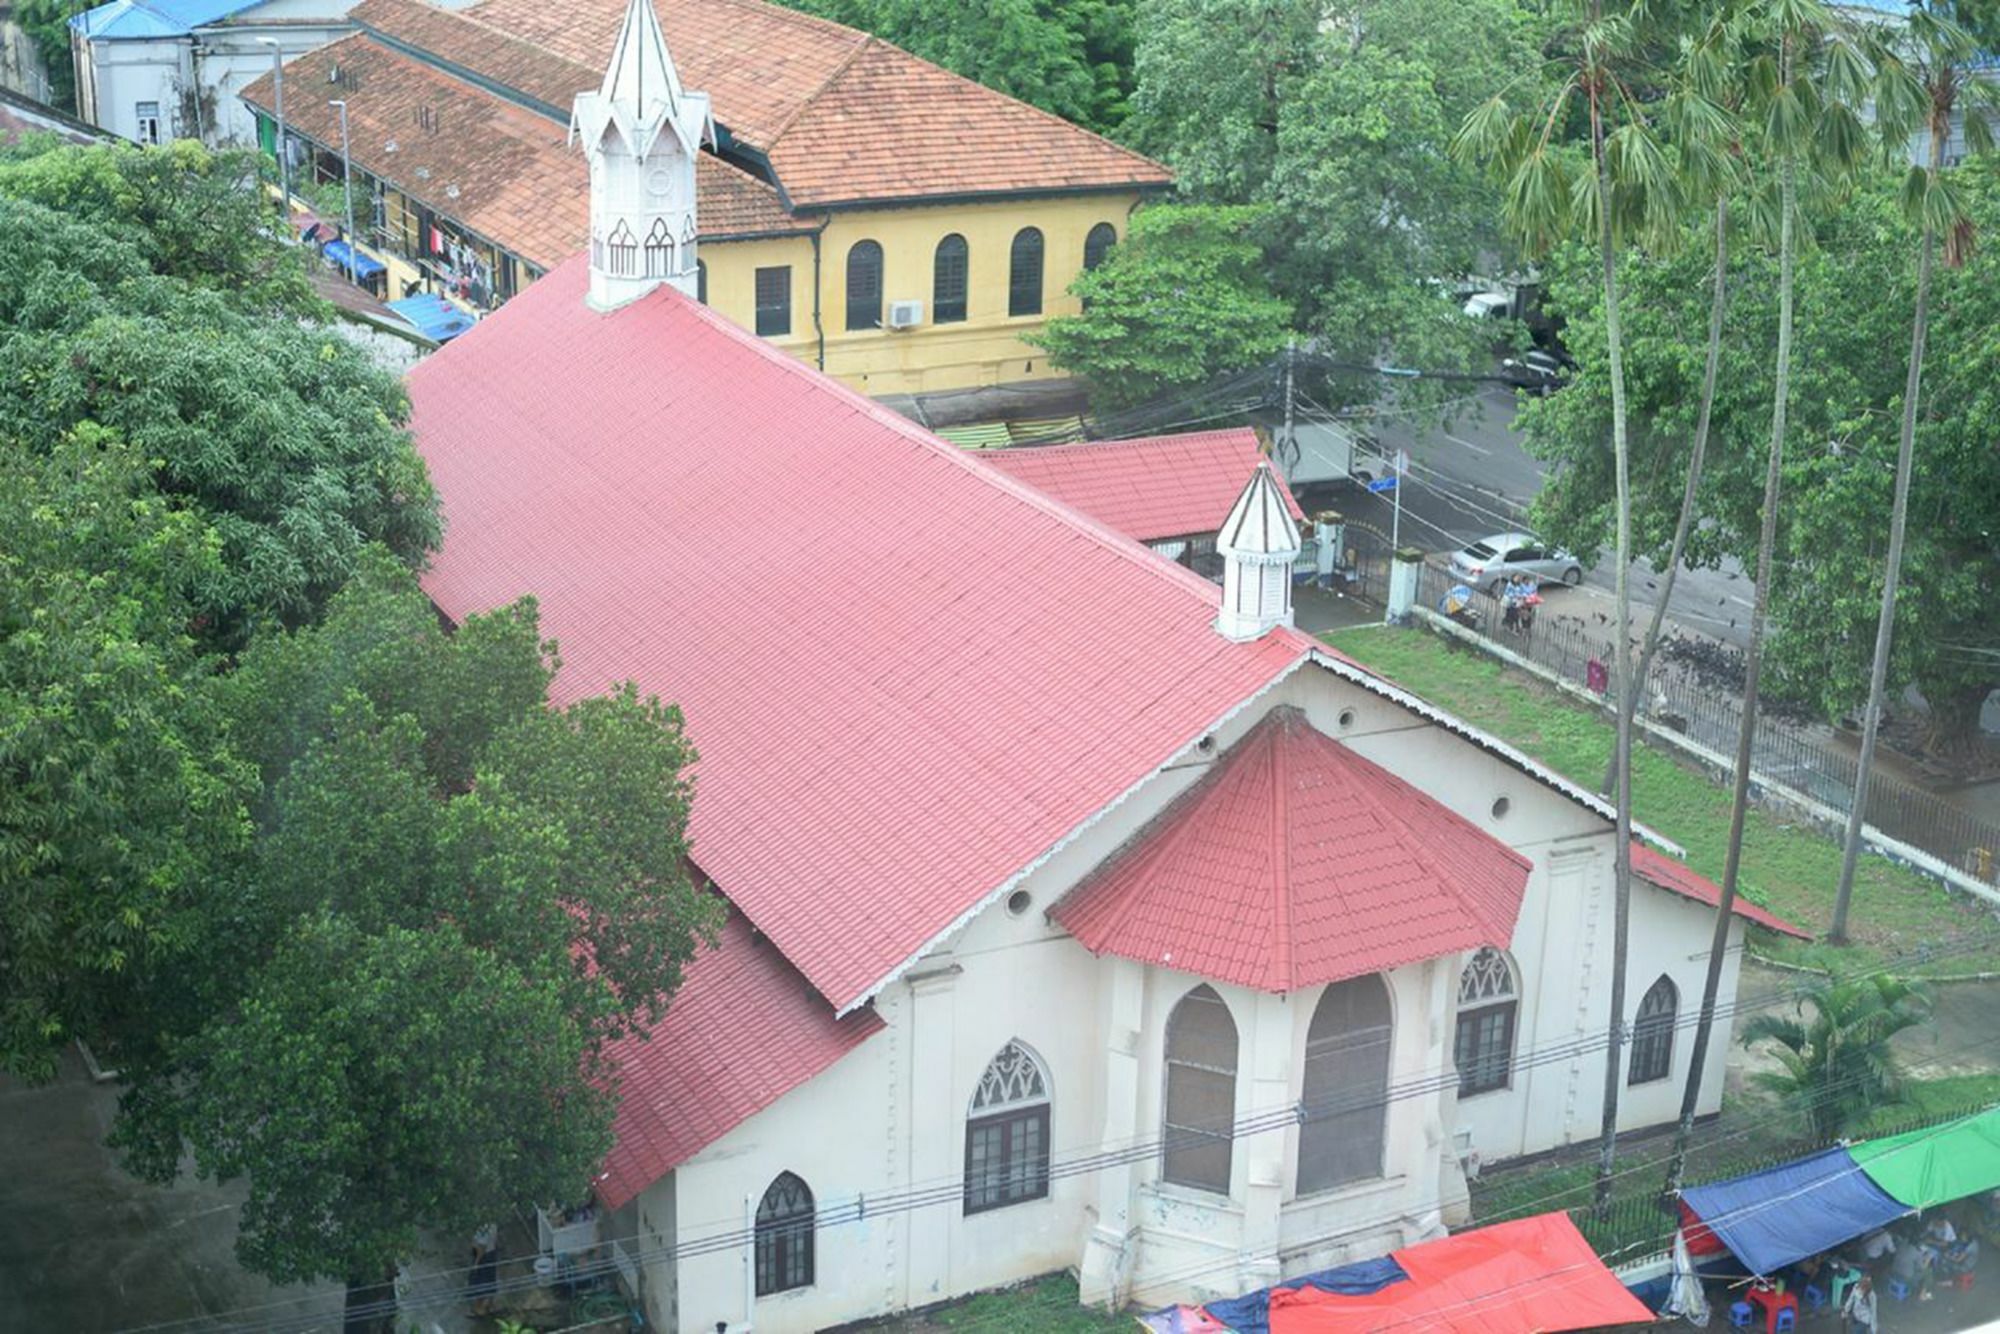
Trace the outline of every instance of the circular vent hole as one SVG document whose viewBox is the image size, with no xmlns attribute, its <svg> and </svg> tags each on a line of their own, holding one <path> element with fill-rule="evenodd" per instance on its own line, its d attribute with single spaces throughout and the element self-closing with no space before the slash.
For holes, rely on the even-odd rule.
<svg viewBox="0 0 2000 1334">
<path fill-rule="evenodd" d="M 1512 807 L 1509 797 L 1502 796 L 1494 800 L 1491 809 L 1492 819 L 1498 820 L 1506 816 Z"/>
<path fill-rule="evenodd" d="M 1016 890 L 1007 898 L 1007 911 L 1017 917 L 1025 914 L 1032 905 L 1032 897 L 1027 890 Z"/>
<path fill-rule="evenodd" d="M 1355 722 L 1356 716 L 1355 711 L 1351 708 L 1341 709 L 1338 715 L 1338 726 L 1343 729 L 1351 728 Z"/>
</svg>

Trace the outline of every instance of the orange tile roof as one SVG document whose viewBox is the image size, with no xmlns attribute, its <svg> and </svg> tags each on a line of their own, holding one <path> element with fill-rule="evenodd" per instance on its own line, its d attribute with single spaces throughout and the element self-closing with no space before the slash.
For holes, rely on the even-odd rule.
<svg viewBox="0 0 2000 1334">
<path fill-rule="evenodd" d="M 683 84 L 711 95 L 717 121 L 734 140 L 764 155 L 794 208 L 986 194 L 1058 193 L 1167 186 L 1172 179 L 1165 166 L 853 29 L 757 0 L 655 0 Z M 486 0 L 465 11 L 445 11 L 415 0 L 364 0 L 351 15 L 364 26 L 565 111 L 575 93 L 596 85 L 612 48 L 626 0 L 580 0 L 554 7 L 541 0 Z"/>
<path fill-rule="evenodd" d="M 339 70 L 348 103 L 350 153 L 357 166 L 530 263 L 548 269 L 584 247 L 588 233 L 587 175 L 583 155 L 567 144 L 565 127 L 540 112 L 520 107 L 359 32 L 287 63 L 293 87 L 331 88 L 330 75 Z M 703 239 L 810 231 L 818 220 L 787 213 L 771 186 L 706 153 L 698 160 L 699 220 Z M 325 99 L 291 97 L 286 104 L 288 127 L 330 148 L 341 143 L 337 114 Z M 243 91 L 244 100 L 261 109 L 271 109 L 271 76 L 264 75 Z M 427 109 L 437 129 L 427 132 L 419 118 Z"/>
</svg>

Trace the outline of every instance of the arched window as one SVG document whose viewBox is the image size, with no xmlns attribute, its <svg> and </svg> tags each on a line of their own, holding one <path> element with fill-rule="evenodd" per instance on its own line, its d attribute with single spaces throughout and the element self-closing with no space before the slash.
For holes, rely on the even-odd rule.
<svg viewBox="0 0 2000 1334">
<path fill-rule="evenodd" d="M 1168 1017 L 1165 1042 L 1166 1077 L 1162 1174 L 1165 1181 L 1227 1194 L 1230 1188 L 1238 1040 L 1236 1028 L 1227 1006 L 1213 989 L 1203 984 L 1183 997 Z"/>
<path fill-rule="evenodd" d="M 615 276 L 628 277 L 636 275 L 639 246 L 626 221 L 621 219 L 608 238 L 609 263 L 606 271 Z"/>
<path fill-rule="evenodd" d="M 1662 975 L 1649 989 L 1641 1000 L 1633 1030 L 1628 1084 L 1634 1085 L 1666 1079 L 1671 1074 L 1673 1039 L 1676 1025 L 1678 998 L 1677 988 L 1669 977 Z"/>
<path fill-rule="evenodd" d="M 1392 1032 L 1390 1000 L 1384 981 L 1377 974 L 1330 984 L 1323 992 L 1309 1024 L 1302 1082 L 1302 1115 L 1296 1190 L 1303 1195 L 1382 1175 Z"/>
<path fill-rule="evenodd" d="M 755 1236 L 755 1290 L 758 1297 L 809 1286 L 814 1282 L 814 1243 L 815 1209 L 812 1193 L 802 1179 L 789 1172 L 782 1172 L 766 1190 L 756 1213 Z"/>
<path fill-rule="evenodd" d="M 1460 1097 L 1507 1087 L 1510 1083 L 1518 998 L 1515 975 L 1504 953 L 1491 947 L 1481 947 L 1469 960 L 1460 978 L 1454 1059 L 1460 1073 Z"/>
<path fill-rule="evenodd" d="M 1108 256 L 1117 239 L 1116 231 L 1112 224 L 1104 222 L 1094 225 L 1087 234 L 1084 247 L 1083 269 L 1089 271 L 1100 266 Z"/>
<path fill-rule="evenodd" d="M 664 218 L 656 218 L 647 235 L 644 246 L 644 273 L 649 278 L 667 277 L 672 271 L 673 240 Z"/>
<path fill-rule="evenodd" d="M 966 1128 L 964 1212 L 970 1214 L 1046 1197 L 1049 1189 L 1050 1101 L 1047 1077 L 1032 1054 L 1011 1040 L 989 1063 L 975 1092 Z"/>
<path fill-rule="evenodd" d="M 848 253 L 846 268 L 846 329 L 853 331 L 879 328 L 881 324 L 883 279 L 883 251 L 879 244 L 870 239 L 853 244 Z"/>
<path fill-rule="evenodd" d="M 708 272 L 704 261 L 696 260 L 697 287 L 697 298 L 700 303 L 708 304 Z"/>
<path fill-rule="evenodd" d="M 1013 239 L 1010 256 L 1009 287 L 1009 316 L 1030 316 L 1040 314 L 1042 310 L 1044 243 L 1042 232 L 1032 226 L 1020 230 Z"/>
<path fill-rule="evenodd" d="M 938 243 L 934 256 L 933 323 L 961 322 L 967 318 L 968 250 L 964 236 L 954 233 L 946 236 Z"/>
</svg>

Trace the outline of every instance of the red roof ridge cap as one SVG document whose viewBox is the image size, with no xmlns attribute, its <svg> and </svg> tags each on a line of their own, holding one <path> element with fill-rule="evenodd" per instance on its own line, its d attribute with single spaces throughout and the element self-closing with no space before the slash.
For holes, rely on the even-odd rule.
<svg viewBox="0 0 2000 1334">
<path fill-rule="evenodd" d="M 601 70 L 593 76 L 586 65 L 489 22 L 473 12 L 473 8 L 453 9 L 416 0 L 365 0 L 358 8 L 377 8 L 418 13 L 427 18 L 438 18 L 463 24 L 532 52 L 544 59 L 574 68 L 584 73 L 587 78 L 602 78 Z M 373 27 L 364 17 L 356 20 L 366 30 Z M 474 71 L 482 77 L 503 83 L 484 71 Z M 589 91 L 588 86 L 577 91 Z"/>
<path fill-rule="evenodd" d="M 1245 426 L 1216 428 L 1198 431 L 1106 439 L 1093 439 L 1045 444 L 1023 444 L 1002 446 L 983 452 L 995 454 L 1023 454 L 1064 453 L 1127 448 L 1144 445 L 1161 447 L 1231 438 L 1246 434 L 1256 438 L 1253 428 Z"/>
<path fill-rule="evenodd" d="M 1271 846 L 1275 863 L 1273 881 L 1273 915 L 1276 936 L 1269 976 L 1283 993 L 1293 991 L 1296 981 L 1291 941 L 1293 925 L 1289 892 L 1290 779 L 1289 746 L 1285 743 L 1303 716 L 1294 706 L 1279 706 L 1267 715 L 1274 737 L 1267 744 L 1272 775 Z"/>
</svg>

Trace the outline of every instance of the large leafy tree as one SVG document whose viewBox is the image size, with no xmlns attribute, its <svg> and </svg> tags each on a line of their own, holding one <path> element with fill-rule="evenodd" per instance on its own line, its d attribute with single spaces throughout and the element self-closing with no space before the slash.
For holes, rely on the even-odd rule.
<svg viewBox="0 0 2000 1334">
<path fill-rule="evenodd" d="M 409 572 L 378 550 L 330 605 L 323 624 L 255 642 L 212 694 L 238 748 L 259 773 L 255 847 L 219 873 L 201 925 L 201 957 L 146 975 L 149 1025 L 119 1054 L 137 1081 L 122 1107 L 118 1140 L 140 1174 L 170 1181 L 189 1147 L 202 1173 L 251 1181 L 240 1251 L 249 1266 L 281 1282 L 323 1276 L 348 1283 L 351 1301 L 364 1305 L 420 1230 L 582 1192 L 610 1131 L 601 1050 L 660 1014 L 694 952 L 719 927 L 720 901 L 692 884 L 687 869 L 688 747 L 676 711 L 631 690 L 554 709 L 544 699 L 554 665 L 526 602 L 444 631 Z"/>
<path fill-rule="evenodd" d="M 1175 167 L 1180 195 L 1193 201 L 1266 206 L 1266 266 L 1298 323 L 1334 359 L 1363 368 L 1385 363 L 1431 369 L 1465 369 L 1486 357 L 1492 330 L 1464 317 L 1431 279 L 1505 265 L 1506 241 L 1495 188 L 1475 168 L 1454 160 L 1447 148 L 1466 115 L 1494 90 L 1537 66 L 1536 23 L 1516 0 L 1474 0 L 1454 7 L 1450 23 L 1438 23 L 1434 6 L 1415 0 L 1330 5 L 1312 0 L 1164 0 L 1142 11 L 1131 139 Z M 1360 398 L 1376 393 L 1372 377 L 1347 386 Z"/>
<path fill-rule="evenodd" d="M 192 591 L 219 563 L 216 540 L 194 514 L 176 508 L 154 491 L 143 462 L 107 431 L 85 425 L 41 452 L 0 440 L 0 1069 L 31 1078 L 52 1077 L 60 1044 L 78 1035 L 93 1036 L 127 1006 L 129 978 L 142 969 L 172 966 L 193 943 L 189 927 L 207 869 L 245 837 L 243 773 L 228 756 L 201 687 L 208 668 L 188 630 Z"/>
<path fill-rule="evenodd" d="M 157 273 L 234 295 L 243 305 L 313 316 L 327 309 L 310 287 L 304 249 L 278 240 L 274 210 L 257 186 L 262 156 L 250 150 L 212 151 L 189 139 L 144 149 L 133 145 L 57 146 L 17 161 L 0 162 L 0 195 L 42 204 L 75 220 L 98 226 L 130 243 Z"/>
<path fill-rule="evenodd" d="M 1866 700 L 1890 525 L 1907 360 L 1883 350 L 1908 347 L 1921 241 L 1902 211 L 1900 172 L 1869 177 L 1834 216 L 1818 224 L 1818 246 L 1798 257 L 1792 429 L 1771 605 L 1769 665 L 1777 692 L 1837 718 Z M 1946 757 L 1977 738 L 1980 707 L 2000 685 L 2000 631 L 1986 590 L 2000 583 L 2000 555 L 1990 537 L 2000 521 L 2000 400 L 1991 375 L 2000 320 L 2000 260 L 1982 247 L 1960 268 L 1934 271 L 1927 347 L 1916 421 L 1907 531 L 1888 674 L 1891 695 L 1914 683 L 1929 704 L 1932 749 Z M 1685 253 L 1630 264 L 1627 336 L 1635 449 L 1634 523 L 1638 549 L 1661 560 L 1677 514 L 1699 392 L 1700 365 L 1684 334 L 1704 319 L 1705 254 L 1692 245 Z M 1701 524 L 1689 539 L 1690 560 L 1710 566 L 1727 554 L 1754 563 L 1773 378 L 1768 352 L 1777 325 L 1777 266 L 1767 252 L 1744 252 L 1733 265 L 1709 460 L 1701 478 Z M 1553 465 L 1537 508 L 1550 534 L 1586 551 L 1604 545 L 1613 495 L 1601 445 L 1609 414 L 1601 305 L 1581 256 L 1566 256 L 1553 283 L 1584 371 L 1568 391 L 1523 410 L 1528 448 Z M 1968 217 L 1978 229 L 2000 228 L 2000 175 L 1986 160 L 1963 169 L 1955 185 Z"/>
<path fill-rule="evenodd" d="M 435 546 L 440 534 L 434 491 L 402 425 L 408 406 L 400 384 L 334 331 L 284 315 L 243 308 L 236 293 L 196 289 L 178 277 L 155 274 L 142 246 L 33 202 L 0 197 L 0 436 L 44 452 L 85 423 L 110 427 L 152 464 L 158 489 L 198 513 L 220 539 L 222 559 L 194 592 L 211 643 L 233 647 L 259 622 L 297 623 L 311 618 L 353 571 L 364 547 L 379 541 L 410 561 Z"/>
<path fill-rule="evenodd" d="M 1094 130 L 1108 134 L 1123 122 L 1132 85 L 1132 16 L 1136 0 L 986 0 L 979 4 L 938 4 L 923 0 L 782 0 L 793 7 L 861 29 L 957 73 Z"/>
<path fill-rule="evenodd" d="M 1263 215 L 1255 208 L 1160 204 L 1134 214 L 1127 237 L 1098 268 L 1082 274 L 1071 288 L 1085 304 L 1081 314 L 1056 318 L 1025 340 L 1048 351 L 1053 364 L 1087 377 L 1099 409 L 1116 409 L 1262 362 L 1285 345 L 1288 323 L 1287 305 L 1270 293 L 1261 270 L 1261 251 L 1253 236 Z"/>
</svg>

